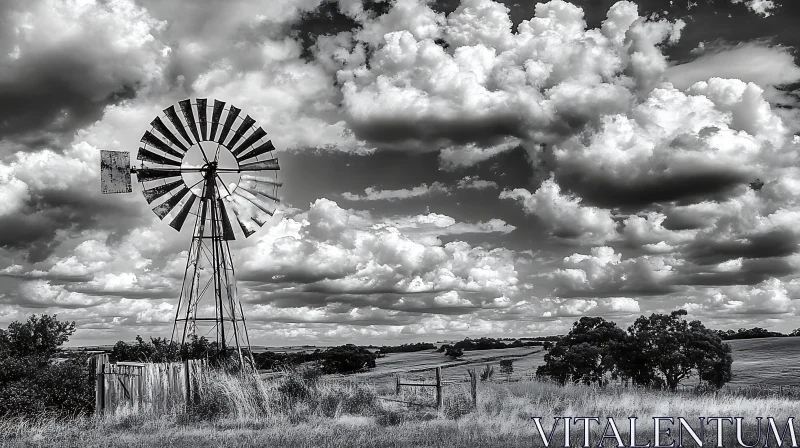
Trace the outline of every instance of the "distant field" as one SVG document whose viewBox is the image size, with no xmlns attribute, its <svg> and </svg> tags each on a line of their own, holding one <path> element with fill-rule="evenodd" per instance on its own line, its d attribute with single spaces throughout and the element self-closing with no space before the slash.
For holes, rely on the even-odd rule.
<svg viewBox="0 0 800 448">
<path fill-rule="evenodd" d="M 785 338 L 770 338 L 739 340 L 725 341 L 733 348 L 733 381 L 728 384 L 732 387 L 757 384 L 786 385 L 800 386 L 800 337 L 787 337 Z"/>
<path fill-rule="evenodd" d="M 358 379 L 379 385 L 388 384 L 394 381 L 394 373 L 408 373 L 407 377 L 421 379 L 432 378 L 433 372 L 423 370 L 443 366 L 443 376 L 446 381 L 463 380 L 467 378 L 466 368 L 482 369 L 484 365 L 493 365 L 495 370 L 494 382 L 506 381 L 507 377 L 499 374 L 499 362 L 503 359 L 514 359 L 514 373 L 511 377 L 512 381 L 533 375 L 537 367 L 543 364 L 544 352 L 541 347 L 521 347 L 521 348 L 467 351 L 459 361 L 453 361 L 442 353 L 431 350 L 408 353 L 391 353 L 377 360 L 375 370 L 354 375 Z M 733 348 L 733 379 L 729 384 L 732 388 L 759 384 L 800 386 L 800 338 L 789 337 L 767 338 L 725 341 Z M 318 348 L 324 349 L 327 347 L 307 346 L 283 346 L 277 347 L 253 346 L 254 352 L 266 351 L 287 352 L 313 351 Z M 71 348 L 72 350 L 83 349 L 110 349 L 111 346 Z M 690 379 L 686 384 L 693 384 L 694 380 Z"/>
<path fill-rule="evenodd" d="M 433 371 L 419 372 L 415 371 L 443 366 L 443 376 L 446 381 L 467 379 L 466 368 L 482 369 L 484 365 L 492 365 L 495 370 L 494 382 L 503 382 L 507 380 L 506 376 L 499 373 L 499 362 L 503 359 L 513 359 L 514 373 L 511 380 L 524 378 L 534 374 L 537 367 L 543 364 L 544 352 L 541 347 L 524 347 L 520 348 L 477 351 L 467 351 L 459 361 L 453 361 L 448 357 L 433 350 L 409 353 L 393 353 L 377 360 L 375 369 L 354 376 L 380 386 L 393 384 L 395 373 L 409 372 L 403 377 L 422 379 L 429 379 L 433 377 Z M 733 380 L 727 385 L 737 387 L 761 384 L 778 386 L 783 385 L 800 386 L 800 338 L 792 338 L 788 337 L 725 341 L 733 348 Z M 693 384 L 694 380 L 689 379 L 686 384 Z"/>
</svg>

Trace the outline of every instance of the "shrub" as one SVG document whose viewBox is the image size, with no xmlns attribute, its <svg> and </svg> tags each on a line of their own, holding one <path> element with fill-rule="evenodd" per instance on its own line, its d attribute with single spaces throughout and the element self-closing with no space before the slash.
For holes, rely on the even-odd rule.
<svg viewBox="0 0 800 448">
<path fill-rule="evenodd" d="M 214 362 L 223 362 L 231 351 L 221 354 L 216 341 L 209 341 L 205 336 L 199 337 L 192 335 L 191 339 L 183 345 L 160 337 L 155 338 L 151 337 L 149 341 L 145 341 L 141 336 L 137 335 L 134 343 L 127 343 L 123 341 L 119 341 L 115 344 L 109 357 L 111 362 L 125 361 L 142 362 L 175 362 L 184 359 L 208 359 Z"/>
<path fill-rule="evenodd" d="M 359 347 L 352 344 L 347 344 L 342 346 L 330 348 L 321 354 L 320 358 L 317 362 L 322 372 L 326 374 L 339 373 L 353 373 L 375 367 L 375 361 L 377 357 L 374 353 L 362 347 Z"/>
<path fill-rule="evenodd" d="M 490 380 L 494 373 L 494 369 L 493 366 L 487 364 L 481 372 L 480 377 L 481 381 L 485 381 Z"/>
<path fill-rule="evenodd" d="M 505 360 L 501 360 L 500 363 L 500 372 L 508 377 L 512 374 L 513 374 L 513 360 L 507 359 Z"/>
<path fill-rule="evenodd" d="M 8 330 L 0 330 L 0 416 L 31 416 L 45 413 L 63 415 L 73 415 L 90 413 L 94 406 L 94 389 L 92 379 L 89 375 L 86 355 L 74 355 L 60 359 L 53 358 L 59 348 L 75 330 L 74 322 L 69 323 L 58 321 L 56 316 L 44 315 L 40 317 L 34 316 L 24 323 L 14 322 L 8 326 Z"/>
<path fill-rule="evenodd" d="M 445 355 L 450 357 L 454 359 L 456 359 L 462 356 L 463 356 L 463 349 L 455 347 L 450 347 L 445 350 Z"/>
</svg>

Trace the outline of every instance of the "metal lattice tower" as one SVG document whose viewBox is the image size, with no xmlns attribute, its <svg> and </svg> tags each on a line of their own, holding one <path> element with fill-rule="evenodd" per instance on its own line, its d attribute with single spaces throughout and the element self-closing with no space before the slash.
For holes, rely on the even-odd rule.
<svg viewBox="0 0 800 448">
<path fill-rule="evenodd" d="M 228 210 L 232 212 L 245 239 L 266 223 L 275 210 L 271 204 L 279 202 L 277 190 L 282 184 L 277 180 L 278 160 L 271 155 L 274 148 L 266 133 L 250 116 L 240 117 L 241 110 L 217 100 L 211 108 L 206 99 L 187 100 L 178 103 L 184 119 L 180 119 L 173 105 L 163 111 L 169 126 L 158 116 L 150 123 L 152 128 L 144 133 L 137 156 L 140 167 L 130 167 L 130 153 L 123 151 L 101 151 L 101 192 L 106 193 L 131 192 L 131 174 L 136 174 L 147 203 L 156 204 L 152 211 L 161 219 L 171 217 L 169 225 L 180 232 L 191 215 L 195 222 L 172 332 L 172 341 L 184 344 L 194 337 L 205 336 L 216 340 L 220 351 L 235 350 L 242 365 L 246 362 L 244 351 L 251 362 L 249 338 L 244 313 L 237 293 L 234 268 L 228 241 L 237 239 Z"/>
</svg>

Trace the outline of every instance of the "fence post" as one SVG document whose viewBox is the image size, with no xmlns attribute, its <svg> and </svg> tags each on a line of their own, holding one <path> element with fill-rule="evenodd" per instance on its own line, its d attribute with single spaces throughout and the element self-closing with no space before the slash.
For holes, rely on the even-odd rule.
<svg viewBox="0 0 800 448">
<path fill-rule="evenodd" d="M 400 379 L 400 375 L 398 374 L 396 374 L 396 386 L 395 393 L 396 395 L 400 395 L 401 390 Z"/>
<path fill-rule="evenodd" d="M 477 408 L 477 381 L 475 368 L 468 371 L 470 376 L 470 385 L 471 395 L 474 407 Z"/>
<path fill-rule="evenodd" d="M 102 414 L 105 408 L 105 366 L 107 359 L 107 354 L 98 354 L 93 356 L 95 384 L 95 411 L 96 415 Z"/>
<path fill-rule="evenodd" d="M 138 373 L 136 377 L 137 389 L 138 400 L 137 405 L 137 409 L 141 412 L 143 409 L 143 394 L 144 372 L 144 367 L 140 366 L 136 368 Z"/>
<path fill-rule="evenodd" d="M 441 374 L 441 367 L 436 367 L 436 386 L 437 408 L 439 410 L 441 410 L 443 406 L 443 394 Z"/>
<path fill-rule="evenodd" d="M 183 375 L 185 391 L 185 405 L 187 409 L 190 407 L 191 399 L 191 382 L 190 367 L 190 363 L 188 359 L 183 361 Z"/>
</svg>

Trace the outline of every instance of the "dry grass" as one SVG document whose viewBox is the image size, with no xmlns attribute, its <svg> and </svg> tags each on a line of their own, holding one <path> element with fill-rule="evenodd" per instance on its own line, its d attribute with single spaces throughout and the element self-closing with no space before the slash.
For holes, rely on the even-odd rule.
<svg viewBox="0 0 800 448">
<path fill-rule="evenodd" d="M 741 416 L 751 423 L 758 417 L 771 416 L 782 419 L 799 414 L 800 402 L 781 398 L 747 399 L 735 396 L 683 396 L 665 392 L 626 390 L 618 391 L 579 386 L 560 387 L 547 383 L 531 382 L 479 385 L 478 409 L 472 410 L 467 388 L 459 385 L 447 386 L 443 412 L 379 400 L 374 387 L 346 381 L 332 380 L 299 373 L 273 381 L 216 374 L 207 376 L 201 385 L 204 395 L 189 413 L 180 410 L 166 415 L 123 412 L 103 418 L 83 417 L 61 420 L 48 417 L 0 421 L 0 446 L 112 446 L 116 447 L 197 446 L 366 447 L 473 447 L 496 446 L 521 447 L 542 446 L 531 416 L 581 416 L 616 417 L 622 431 L 629 416 L 640 416 L 641 432 L 648 431 L 648 418 L 655 416 L 682 416 L 686 418 L 702 416 Z M 419 392 L 413 398 L 425 402 L 434 402 L 430 392 Z M 745 433 L 750 443 L 756 438 L 752 424 Z M 553 419 L 546 418 L 543 422 L 548 429 Z M 603 428 L 595 428 L 594 434 L 598 438 Z M 411 398 L 414 392 L 409 391 L 404 398 Z M 729 440 L 734 441 L 733 434 L 726 434 Z"/>
</svg>

